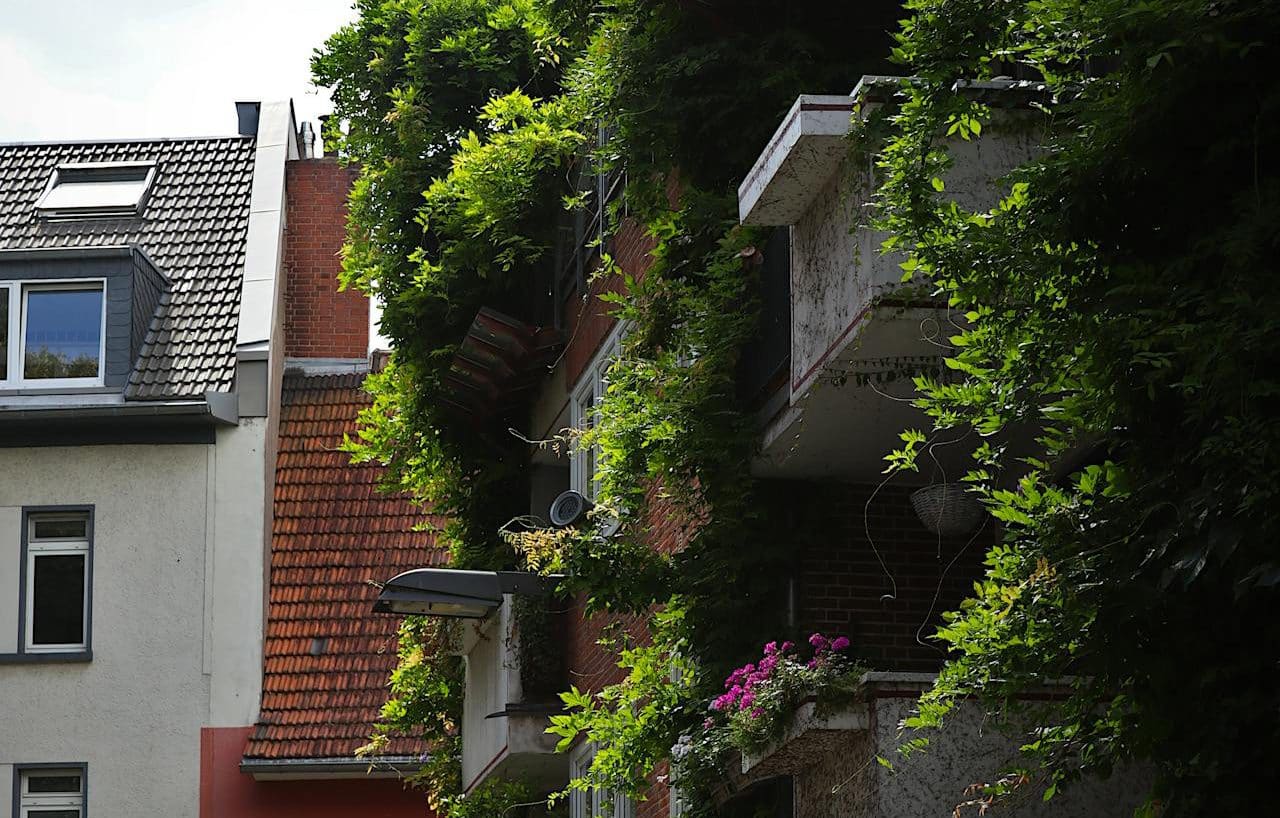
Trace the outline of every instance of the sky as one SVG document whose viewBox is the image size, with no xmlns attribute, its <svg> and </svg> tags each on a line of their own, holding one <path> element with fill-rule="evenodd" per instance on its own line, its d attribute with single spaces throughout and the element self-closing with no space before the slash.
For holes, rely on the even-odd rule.
<svg viewBox="0 0 1280 818">
<path fill-rule="evenodd" d="M 312 51 L 341 26 L 355 18 L 351 0 L 0 0 L 0 142 L 88 139 L 106 137 L 221 135 L 236 133 L 235 101 L 293 98 L 299 123 L 329 112 L 329 95 L 311 84 L 309 62 Z"/>
</svg>

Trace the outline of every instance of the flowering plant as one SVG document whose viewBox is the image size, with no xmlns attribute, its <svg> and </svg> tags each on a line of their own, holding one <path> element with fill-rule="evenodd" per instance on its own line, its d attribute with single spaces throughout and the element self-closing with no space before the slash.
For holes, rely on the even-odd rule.
<svg viewBox="0 0 1280 818">
<path fill-rule="evenodd" d="M 786 726 L 797 707 L 808 699 L 827 700 L 844 697 L 841 693 L 852 693 L 861 669 L 845 654 L 850 645 L 848 638 L 841 636 L 831 638 L 815 632 L 808 640 L 812 653 L 806 661 L 791 642 L 771 642 L 765 645 L 761 659 L 734 670 L 724 682 L 725 692 L 711 703 L 711 713 L 704 724 L 705 728 L 713 727 L 719 722 L 727 725 L 731 745 L 741 750 L 755 749 L 775 738 Z"/>
<path fill-rule="evenodd" d="M 846 654 L 851 642 L 844 636 L 831 638 L 816 632 L 808 639 L 809 649 L 803 651 L 790 641 L 767 643 L 760 659 L 734 670 L 724 681 L 724 692 L 712 701 L 701 728 L 692 735 L 682 735 L 672 750 L 672 776 L 678 780 L 699 781 L 716 774 L 728 750 L 751 752 L 780 737 L 789 725 L 797 708 L 807 701 L 815 701 L 820 709 L 836 706 L 852 698 L 864 669 Z"/>
</svg>

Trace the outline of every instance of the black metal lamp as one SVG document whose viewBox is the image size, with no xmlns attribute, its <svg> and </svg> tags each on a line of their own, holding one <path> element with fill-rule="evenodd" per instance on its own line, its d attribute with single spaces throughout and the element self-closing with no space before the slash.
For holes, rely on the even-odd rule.
<svg viewBox="0 0 1280 818">
<path fill-rule="evenodd" d="M 487 617 L 501 606 L 504 594 L 541 594 L 550 590 L 549 580 L 557 579 L 524 572 L 473 571 L 441 568 L 424 568 L 404 572 L 390 579 L 383 587 L 373 607 L 374 613 L 404 614 L 477 619 Z"/>
</svg>

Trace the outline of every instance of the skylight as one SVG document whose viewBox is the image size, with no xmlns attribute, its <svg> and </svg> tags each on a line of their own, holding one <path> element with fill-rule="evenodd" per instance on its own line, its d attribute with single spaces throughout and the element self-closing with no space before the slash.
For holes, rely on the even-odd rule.
<svg viewBox="0 0 1280 818">
<path fill-rule="evenodd" d="M 44 193 L 36 204 L 37 211 L 42 217 L 59 219 L 82 218 L 127 217 L 141 213 L 155 173 L 155 164 L 151 162 L 128 162 L 124 163 L 85 163 L 60 165 L 54 171 Z"/>
</svg>

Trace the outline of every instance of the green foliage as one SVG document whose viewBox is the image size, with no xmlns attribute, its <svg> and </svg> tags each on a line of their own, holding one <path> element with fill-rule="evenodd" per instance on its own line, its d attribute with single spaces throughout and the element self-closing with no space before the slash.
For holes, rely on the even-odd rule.
<svg viewBox="0 0 1280 818">
<path fill-rule="evenodd" d="M 595 787 L 622 791 L 640 797 L 649 786 L 646 778 L 657 760 L 666 757 L 681 728 L 700 716 L 705 708 L 695 694 L 698 669 L 681 650 L 687 647 L 679 635 L 683 613 L 676 604 L 654 615 L 651 627 L 653 642 L 621 648 L 617 664 L 625 673 L 624 679 L 592 696 L 573 687 L 560 695 L 569 713 L 552 716 L 548 732 L 560 736 L 559 750 L 567 750 L 581 733 L 600 746 L 586 775 L 570 782 L 570 788 L 584 790 Z"/>
<path fill-rule="evenodd" d="M 549 251 L 565 207 L 582 202 L 572 180 L 602 125 L 610 137 L 587 157 L 597 169 L 627 169 L 626 191 L 610 223 L 625 213 L 655 241 L 654 265 L 641 280 L 628 280 L 613 306 L 632 325 L 595 426 L 582 442 L 601 446 L 601 504 L 624 517 L 624 534 L 607 541 L 587 536 L 557 540 L 542 567 L 562 567 L 597 609 L 666 612 L 651 645 L 630 647 L 619 655 L 629 681 L 571 702 L 577 709 L 557 725 L 565 737 L 582 733 L 602 746 L 588 780 L 635 793 L 681 731 L 701 717 L 691 673 L 671 682 L 670 665 L 697 661 L 714 673 L 749 654 L 783 614 L 777 578 L 787 559 L 761 513 L 766 501 L 750 476 L 754 431 L 735 391 L 739 352 L 756 328 L 756 232 L 736 228 L 736 187 L 797 93 L 844 89 L 863 72 L 877 69 L 897 2 L 860 4 L 856 9 L 803 0 L 782 17 L 767 0 L 707 3 L 567 0 L 361 0 L 358 21 L 331 38 L 312 63 L 318 83 L 335 86 L 336 117 L 349 123 L 338 149 L 362 170 L 352 195 L 343 280 L 385 299 L 383 330 L 395 342 L 394 364 L 366 383 L 375 400 L 347 447 L 356 459 L 384 463 L 390 487 L 407 491 L 450 520 L 443 534 L 457 567 L 509 567 L 518 557 L 499 532 L 527 509 L 527 448 L 506 430 L 526 426 L 518 407 L 507 417 L 477 419 L 449 410 L 444 382 L 454 353 L 481 305 L 524 318 L 554 275 Z M 672 558 L 651 551 L 648 499 L 662 499 L 686 530 L 687 546 Z"/>
<path fill-rule="evenodd" d="M 447 811 L 442 814 L 448 818 L 549 818 L 553 817 L 562 818 L 567 812 L 564 808 L 554 809 L 527 784 L 521 782 L 489 777 L 468 794 L 451 798 L 447 804 Z"/>
<path fill-rule="evenodd" d="M 1032 777 L 1049 796 L 1076 777 L 1140 760 L 1152 764 L 1157 778 L 1147 809 L 1167 816 L 1264 813 L 1271 800 L 1270 784 L 1257 775 L 1280 750 L 1280 718 L 1277 714 L 1280 561 L 1273 545 L 1280 530 L 1276 409 L 1280 286 L 1273 259 L 1280 233 L 1280 174 L 1269 154 L 1280 138 L 1280 11 L 1272 4 L 1209 0 L 1054 0 L 986 2 L 915 0 L 895 53 L 918 79 L 905 86 L 882 152 L 881 225 L 908 256 L 908 273 L 932 280 L 964 322 L 953 342 L 957 383 L 922 380 L 923 405 L 938 428 L 972 427 L 984 438 L 971 479 L 1007 532 L 987 558 L 987 575 L 939 634 L 956 653 L 908 726 L 937 727 L 960 699 L 975 693 L 997 714 L 1015 716 L 1007 702 L 1043 683 L 1070 676 L 1071 696 L 1033 709 L 1038 729 L 1024 747 Z M 1038 152 L 1011 176 L 998 205 L 976 212 L 947 198 L 948 142 L 977 138 L 1022 117 Z M 1045 78 L 1050 92 L 1029 114 L 1010 114 L 956 92 L 955 82 L 1014 72 Z M 1007 442 L 1016 430 L 1036 429 L 1040 447 L 1031 454 Z M 890 466 L 909 464 L 911 441 Z"/>
<path fill-rule="evenodd" d="M 376 756 L 388 746 L 394 736 L 402 735 L 421 739 L 428 750 L 421 769 L 409 778 L 410 782 L 426 790 L 430 807 L 439 813 L 444 811 L 450 797 L 460 789 L 460 742 L 459 727 L 462 715 L 463 663 L 455 648 L 458 637 L 456 621 L 438 618 L 405 617 L 399 629 L 398 664 L 390 679 L 391 697 L 384 705 L 370 742 L 356 752 L 362 756 Z"/>
<path fill-rule="evenodd" d="M 97 377 L 99 370 L 99 362 L 96 355 L 82 355 L 69 360 L 65 354 L 43 347 L 37 350 L 28 350 L 25 354 L 23 365 L 23 377 L 29 379 Z"/>
</svg>

